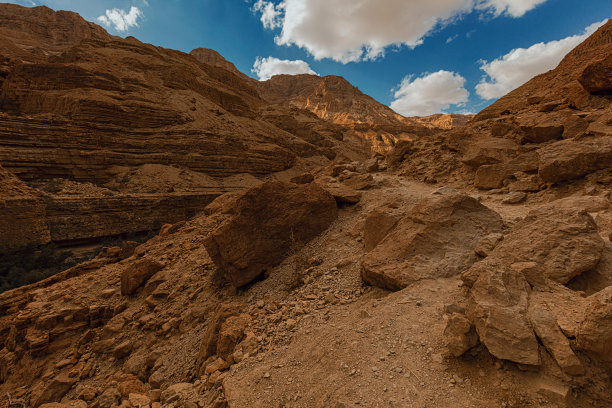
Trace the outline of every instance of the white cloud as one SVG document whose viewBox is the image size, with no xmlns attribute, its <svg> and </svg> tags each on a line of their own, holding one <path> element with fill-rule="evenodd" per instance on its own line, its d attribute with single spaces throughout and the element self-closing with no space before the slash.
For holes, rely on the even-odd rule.
<svg viewBox="0 0 612 408">
<path fill-rule="evenodd" d="M 258 0 L 253 6 L 253 11 L 256 12 L 261 13 L 261 21 L 265 29 L 274 29 L 282 26 L 282 22 L 282 9 L 283 5 L 275 5 L 274 3 L 262 0 Z"/>
<path fill-rule="evenodd" d="M 482 61 L 481 69 L 487 74 L 476 87 L 476 93 L 483 98 L 488 100 L 498 98 L 522 85 L 535 76 L 556 67 L 566 54 L 582 42 L 602 25 L 605 24 L 606 20 L 592 24 L 587 27 L 582 34 L 572 36 L 559 40 L 535 44 L 527 48 L 517 48 L 503 56 L 490 62 Z"/>
<path fill-rule="evenodd" d="M 344 63 L 366 59 L 374 59 L 382 55 L 387 47 L 404 45 L 414 47 L 422 43 L 423 39 L 432 29 L 449 23 L 463 14 L 476 10 L 498 16 L 503 14 L 513 17 L 518 17 L 546 0 L 386 0 L 381 4 L 381 0 L 284 0 L 274 3 L 270 1 L 258 0 L 254 6 L 254 10 L 261 13 L 261 19 L 265 28 L 273 29 L 277 27 L 283 28 L 275 41 L 280 45 L 295 45 L 305 49 L 317 59 L 330 58 Z"/>
<path fill-rule="evenodd" d="M 283 60 L 272 57 L 262 58 L 258 56 L 253 66 L 252 72 L 256 74 L 261 82 L 270 79 L 273 75 L 286 74 L 292 75 L 301 74 L 309 74 L 318 75 L 315 71 L 311 69 L 307 62 L 300 60 Z"/>
<path fill-rule="evenodd" d="M 478 2 L 476 8 L 481 10 L 488 9 L 496 15 L 499 15 L 505 13 L 513 17 L 520 17 L 530 10 L 534 8 L 538 5 L 548 0 L 487 0 Z"/>
<path fill-rule="evenodd" d="M 124 32 L 133 27 L 138 27 L 138 20 L 143 18 L 144 16 L 143 12 L 138 7 L 132 6 L 128 13 L 124 10 L 113 8 L 115 9 L 107 9 L 104 15 L 98 17 L 96 20 L 107 27 L 113 27 L 116 31 Z"/>
<path fill-rule="evenodd" d="M 469 93 L 465 88 L 465 78 L 458 74 L 450 71 L 440 70 L 440 71 L 419 77 L 413 80 L 411 76 L 405 77 L 400 84 L 394 95 L 396 99 L 391 103 L 390 107 L 397 112 L 405 116 L 422 116 L 429 115 L 440 112 L 447 109 L 452 105 L 459 105 L 468 101 Z"/>
</svg>

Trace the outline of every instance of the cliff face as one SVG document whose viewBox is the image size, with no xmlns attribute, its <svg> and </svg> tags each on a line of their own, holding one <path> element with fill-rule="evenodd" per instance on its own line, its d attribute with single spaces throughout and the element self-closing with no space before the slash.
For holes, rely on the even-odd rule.
<svg viewBox="0 0 612 408">
<path fill-rule="evenodd" d="M 84 20 L 77 13 L 66 11 L 60 11 L 56 12 L 44 6 L 31 8 L 26 8 L 12 4 L 2 4 L 0 16 L 0 54 L 6 58 L 33 61 L 44 59 L 50 55 L 58 54 L 70 47 L 78 44 L 84 39 L 109 40 L 113 38 L 103 28 Z"/>
<path fill-rule="evenodd" d="M 424 125 L 439 129 L 447 130 L 451 130 L 460 128 L 465 126 L 475 115 L 453 114 L 435 114 L 429 116 L 419 117 L 415 117 L 411 118 L 420 122 Z"/>
<path fill-rule="evenodd" d="M 46 223 L 46 214 L 45 205 L 40 193 L 26 185 L 8 171 L 0 166 L 0 254 L 31 245 L 35 246 L 49 243 L 51 239 L 49 230 Z"/>
<path fill-rule="evenodd" d="M 197 59 L 199 61 L 205 64 L 221 68 L 233 73 L 238 76 L 246 82 L 254 86 L 256 85 L 257 81 L 249 77 L 237 69 L 233 63 L 227 60 L 220 54 L 216 51 L 211 49 L 205 48 L 198 48 L 191 51 L 190 55 Z"/>
<path fill-rule="evenodd" d="M 338 76 L 331 76 L 321 77 L 314 75 L 302 74 L 304 75 L 277 75 L 268 80 L 257 84 L 257 88 L 264 99 L 273 104 L 280 104 L 289 105 L 308 110 L 325 120 L 341 126 L 351 131 L 355 136 L 364 140 L 374 151 L 387 152 L 399 139 L 408 139 L 431 134 L 430 126 L 425 126 L 417 119 L 403 117 L 360 91 L 343 78 Z"/>
<path fill-rule="evenodd" d="M 0 52 L 4 61 L 0 69 L 0 162 L 5 169 L 31 184 L 58 179 L 65 179 L 99 185 L 113 181 L 115 167 L 136 169 L 145 165 L 174 166 L 206 176 L 204 184 L 185 191 L 179 187 L 165 195 L 138 198 L 102 197 L 65 200 L 55 196 L 47 205 L 52 240 L 91 238 L 150 229 L 154 221 L 175 222 L 182 218 L 172 208 L 175 204 L 192 212 L 202 208 L 216 196 L 228 191 L 223 182 L 209 184 L 210 177 L 219 179 L 244 174 L 262 177 L 291 168 L 302 161 L 314 157 L 333 158 L 339 142 L 334 130 L 327 132 L 323 122 L 311 133 L 293 132 L 269 114 L 270 121 L 263 119 L 262 112 L 268 104 L 260 97 L 250 78 L 239 72 L 219 55 L 209 50 L 197 50 L 191 55 L 142 43 L 133 38 L 122 39 L 110 36 L 100 27 L 86 21 L 74 13 L 53 11 L 44 7 L 26 8 L 14 5 L 0 5 Z M 71 211 L 71 221 L 59 229 L 61 212 Z M 92 216 L 97 210 L 107 215 L 104 222 L 94 222 Z M 124 220 L 131 210 L 135 216 L 128 222 Z M 168 211 L 175 215 L 163 216 Z"/>
</svg>

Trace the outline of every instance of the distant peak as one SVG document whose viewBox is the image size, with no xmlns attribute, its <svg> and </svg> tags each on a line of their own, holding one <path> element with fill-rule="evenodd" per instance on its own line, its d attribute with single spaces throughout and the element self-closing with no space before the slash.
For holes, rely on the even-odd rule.
<svg viewBox="0 0 612 408">
<path fill-rule="evenodd" d="M 214 50 L 207 48 L 196 48 L 189 53 L 199 61 L 206 64 L 218 67 L 234 72 L 238 71 L 234 64 L 229 61 L 223 57 L 220 53 Z"/>
</svg>

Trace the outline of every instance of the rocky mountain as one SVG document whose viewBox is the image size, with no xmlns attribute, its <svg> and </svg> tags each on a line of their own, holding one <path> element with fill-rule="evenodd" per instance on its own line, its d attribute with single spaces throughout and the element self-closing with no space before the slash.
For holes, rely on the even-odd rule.
<svg viewBox="0 0 612 408">
<path fill-rule="evenodd" d="M 190 55 L 197 59 L 199 61 L 205 64 L 210 65 L 217 67 L 222 68 L 233 73 L 242 78 L 245 82 L 249 82 L 251 85 L 256 86 L 257 81 L 249 77 L 243 73 L 238 70 L 233 63 L 227 60 L 216 51 L 211 49 L 205 48 L 198 48 L 191 51 Z"/>
<path fill-rule="evenodd" d="M 7 272 L 14 275 L 27 266 L 39 268 L 57 258 L 44 256 L 47 241 L 58 244 L 161 224 L 143 243 L 124 238 L 105 245 L 96 256 L 36 282 L 0 293 L 0 407 L 84 408 L 241 407 L 604 407 L 612 405 L 610 350 L 612 343 L 612 208 L 609 153 L 611 21 L 567 56 L 557 69 L 536 78 L 483 111 L 464 126 L 446 131 L 415 124 L 424 133 L 403 137 L 404 119 L 393 116 L 337 77 L 278 78 L 259 84 L 243 79 L 217 55 L 205 50 L 191 55 L 143 44 L 132 38 L 84 39 L 56 54 L 34 61 L 10 60 L 2 91 L 0 122 L 0 267 L 17 257 Z M 358 135 L 386 131 L 396 139 L 381 153 L 370 155 Z M 24 245 L 33 247 L 32 252 L 13 252 Z M 277 82 L 279 89 L 261 91 Z"/>
<path fill-rule="evenodd" d="M 26 8 L 14 5 L 1 5 L 0 44 L 5 61 L 0 98 L 0 162 L 4 168 L 42 191 L 52 243 L 100 238 L 155 229 L 165 222 L 177 222 L 192 215 L 222 193 L 248 187 L 255 180 L 288 170 L 287 177 L 314 163 L 329 160 L 346 149 L 341 143 L 342 133 L 334 126 L 312 118 L 296 132 L 276 118 L 283 113 L 270 112 L 249 78 L 235 70 L 230 63 L 220 64 L 221 56 L 205 58 L 202 50 L 193 53 L 204 62 L 190 55 L 145 44 L 133 38 L 122 39 L 109 36 L 103 29 L 85 21 L 75 13 L 56 12 L 44 7 Z M 152 175 L 147 188 L 129 189 L 131 176 L 151 174 L 141 166 L 156 166 L 157 176 L 173 181 L 163 192 Z M 0 249 L 16 247 L 10 239 L 1 238 Z M 361 157 L 367 152 L 353 149 L 348 155 Z"/>
<path fill-rule="evenodd" d="M 65 11 L 56 12 L 46 7 L 25 8 L 15 4 L 2 4 L 2 12 L 0 16 L 0 32 L 2 40 L 0 42 L 0 54 L 5 58 L 27 61 L 37 61 L 62 52 L 86 39 L 99 40 L 105 41 L 114 38 L 100 27 L 84 20 L 76 13 Z"/>
<path fill-rule="evenodd" d="M 498 191 L 505 188 L 518 193 L 546 191 L 549 185 L 566 185 L 571 190 L 588 184 L 606 186 L 610 179 L 609 143 L 612 133 L 609 91 L 610 53 L 612 49 L 611 25 L 609 21 L 582 44 L 567 55 L 557 68 L 534 78 L 521 87 L 513 91 L 479 113 L 463 128 L 445 135 L 441 134 L 412 143 L 405 142 L 391 155 L 401 157 L 409 152 L 411 159 L 403 164 L 405 174 L 425 180 L 475 186 L 480 189 Z"/>
<path fill-rule="evenodd" d="M 341 77 L 332 75 L 323 77 L 314 75 L 304 74 L 302 75 L 278 75 L 257 84 L 257 88 L 261 96 L 270 103 L 289 105 L 308 110 L 325 120 L 342 126 L 351 130 L 351 132 L 371 145 L 373 150 L 382 153 L 388 151 L 398 140 L 407 139 L 430 134 L 431 126 L 427 126 L 417 119 L 404 117 L 396 113 L 388 107 L 378 102 L 369 96 L 364 94 L 357 88 Z"/>
<path fill-rule="evenodd" d="M 418 117 L 412 117 L 427 126 L 430 126 L 438 129 L 451 130 L 463 127 L 474 117 L 474 115 L 456 114 L 435 114 L 430 116 Z"/>
</svg>

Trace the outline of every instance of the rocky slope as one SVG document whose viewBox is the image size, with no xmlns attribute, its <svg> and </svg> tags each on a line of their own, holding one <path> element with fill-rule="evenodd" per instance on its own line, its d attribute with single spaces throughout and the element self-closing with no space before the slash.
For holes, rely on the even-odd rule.
<svg viewBox="0 0 612 408">
<path fill-rule="evenodd" d="M 202 50 L 194 56 L 141 43 L 133 38 L 123 39 L 112 37 L 99 27 L 85 21 L 75 13 L 56 12 L 44 7 L 26 8 L 14 5 L 0 5 L 0 48 L 5 57 L 0 92 L 0 161 L 4 169 L 31 184 L 62 184 L 65 180 L 98 186 L 109 185 L 121 192 L 91 192 L 75 186 L 67 197 L 58 196 L 59 188 L 47 201 L 47 219 L 53 241 L 103 237 L 124 233 L 150 230 L 154 225 L 177 221 L 200 210 L 219 194 L 250 186 L 247 175 L 263 178 L 281 172 L 298 172 L 314 163 L 324 162 L 348 149 L 341 145 L 342 133 L 332 125 L 307 117 L 308 124 L 299 125 L 300 116 L 291 112 L 271 113 L 248 77 L 236 71 L 230 63 L 220 64 L 221 56 L 204 58 Z M 150 165 L 165 166 L 165 175 L 173 174 L 175 167 L 181 170 L 175 184 L 166 190 L 130 190 L 129 174 Z M 349 156 L 363 157 L 365 150 L 358 148 L 346 151 Z M 294 123 L 288 126 L 283 116 L 290 116 Z"/>
<path fill-rule="evenodd" d="M 254 86 L 257 81 L 249 77 L 237 69 L 233 63 L 227 60 L 216 51 L 211 49 L 205 48 L 198 48 L 191 51 L 190 54 L 192 56 L 202 63 L 225 69 L 239 76 L 244 80 Z"/>
<path fill-rule="evenodd" d="M 415 119 L 423 123 L 424 125 L 433 127 L 438 129 L 449 130 L 460 128 L 464 126 L 472 119 L 473 119 L 474 115 L 456 114 L 435 114 L 430 116 L 418 117 L 412 117 Z"/>
<path fill-rule="evenodd" d="M 605 188 L 610 179 L 610 138 L 612 134 L 609 91 L 610 85 L 609 67 L 612 50 L 612 24 L 608 22 L 582 44 L 567 55 L 557 68 L 536 77 L 482 111 L 461 130 L 424 138 L 414 143 L 404 143 L 391 155 L 399 160 L 409 151 L 411 159 L 403 164 L 405 174 L 430 182 L 435 181 L 475 186 L 481 190 L 544 194 L 548 186 L 565 186 L 570 189 L 587 184 L 594 188 Z"/>
<path fill-rule="evenodd" d="M 338 76 L 331 76 L 321 77 L 314 75 L 302 74 L 304 75 L 277 75 L 267 81 L 259 82 L 257 88 L 263 98 L 273 104 L 281 104 L 293 106 L 311 111 L 321 118 L 349 129 L 358 138 L 363 140 L 370 145 L 372 150 L 383 153 L 389 150 L 398 140 L 431 134 L 429 127 L 422 124 L 421 120 L 403 117 L 360 91 L 343 78 Z"/>
</svg>

